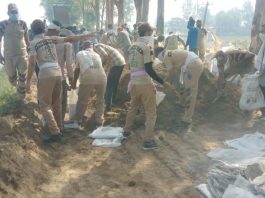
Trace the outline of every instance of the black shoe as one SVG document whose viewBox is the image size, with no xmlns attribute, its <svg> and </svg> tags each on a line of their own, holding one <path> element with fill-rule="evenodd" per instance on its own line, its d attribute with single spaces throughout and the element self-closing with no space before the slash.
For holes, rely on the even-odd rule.
<svg viewBox="0 0 265 198">
<path fill-rule="evenodd" d="M 124 131 L 123 134 L 124 139 L 128 139 L 132 134 L 133 133 L 129 132 Z"/>
<path fill-rule="evenodd" d="M 153 140 L 147 140 L 145 141 L 144 141 L 143 145 L 143 149 L 146 150 L 154 150 L 159 148 L 159 145 Z"/>
<path fill-rule="evenodd" d="M 44 144 L 53 143 L 61 142 L 62 140 L 62 135 L 60 134 L 56 134 L 58 135 L 51 135 L 43 139 L 43 142 Z"/>
</svg>

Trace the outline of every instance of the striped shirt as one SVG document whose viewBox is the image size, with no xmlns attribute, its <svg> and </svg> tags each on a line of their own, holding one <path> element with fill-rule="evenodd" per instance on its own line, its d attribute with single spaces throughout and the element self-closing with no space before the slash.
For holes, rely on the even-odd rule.
<svg viewBox="0 0 265 198">
<path fill-rule="evenodd" d="M 125 60 L 121 53 L 116 49 L 110 46 L 103 44 L 98 44 L 94 46 L 94 50 L 99 54 L 101 58 L 103 63 L 107 63 L 112 66 L 122 66 L 126 64 L 125 61 Z"/>
</svg>

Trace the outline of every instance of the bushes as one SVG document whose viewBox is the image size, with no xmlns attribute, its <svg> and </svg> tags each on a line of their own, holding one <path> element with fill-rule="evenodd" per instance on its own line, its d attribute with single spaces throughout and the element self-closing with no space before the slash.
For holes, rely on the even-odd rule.
<svg viewBox="0 0 265 198">
<path fill-rule="evenodd" d="M 2 116 L 14 113 L 18 111 L 20 106 L 21 106 L 21 102 L 19 100 L 16 95 L 16 88 L 12 86 L 9 82 L 7 78 L 7 76 L 3 68 L 2 69 L 0 64 L 0 116 Z"/>
</svg>

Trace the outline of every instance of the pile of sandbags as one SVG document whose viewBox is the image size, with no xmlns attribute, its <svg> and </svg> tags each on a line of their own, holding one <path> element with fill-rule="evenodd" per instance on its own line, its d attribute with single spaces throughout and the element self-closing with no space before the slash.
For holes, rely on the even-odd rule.
<svg viewBox="0 0 265 198">
<path fill-rule="evenodd" d="M 265 135 L 258 132 L 257 133 L 244 135 L 243 137 L 232 140 L 226 141 L 225 143 L 228 148 L 217 149 L 209 153 L 208 156 L 216 163 L 213 167 L 209 172 L 207 176 L 207 183 L 197 186 L 197 189 L 208 198 L 265 198 Z"/>
</svg>

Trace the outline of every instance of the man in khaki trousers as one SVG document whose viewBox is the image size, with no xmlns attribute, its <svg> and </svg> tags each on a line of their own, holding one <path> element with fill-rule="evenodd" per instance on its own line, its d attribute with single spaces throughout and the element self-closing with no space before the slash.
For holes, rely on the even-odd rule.
<svg viewBox="0 0 265 198">
<path fill-rule="evenodd" d="M 124 129 L 124 138 L 130 136 L 135 117 L 140 107 L 143 106 L 145 111 L 146 119 L 146 126 L 144 135 L 143 150 L 151 150 L 156 149 L 159 147 L 154 138 L 154 130 L 157 116 L 156 111 L 156 90 L 152 81 L 152 79 L 156 80 L 157 82 L 161 84 L 166 88 L 170 88 L 170 85 L 162 80 L 156 73 L 153 69 L 153 48 L 150 44 L 150 39 L 153 32 L 153 28 L 147 23 L 143 23 L 143 24 L 139 26 L 138 31 L 140 37 L 137 40 L 131 47 L 129 51 L 129 58 L 130 74 L 131 78 L 130 82 L 128 86 L 128 91 L 130 92 L 131 100 L 130 102 L 131 106 L 127 114 L 126 121 Z"/>
<path fill-rule="evenodd" d="M 164 57 L 159 56 L 161 61 L 165 64 L 168 70 L 168 74 L 167 81 L 172 82 L 176 78 L 176 74 L 177 70 L 181 70 L 180 81 L 182 85 L 180 96 L 181 96 L 181 103 L 185 106 L 185 111 L 184 116 L 179 124 L 179 127 L 184 128 L 188 128 L 191 123 L 192 123 L 192 119 L 195 109 L 197 97 L 198 89 L 198 85 L 200 77 L 203 71 L 203 64 L 199 57 L 195 53 L 184 50 L 174 50 L 165 52 Z"/>
<path fill-rule="evenodd" d="M 97 127 L 102 126 L 104 122 L 104 108 L 105 110 L 104 99 L 105 91 L 106 89 L 107 79 L 100 57 L 93 49 L 92 43 L 86 40 L 83 44 L 83 50 L 77 53 L 76 57 L 77 59 L 77 63 L 74 76 L 74 89 L 76 88 L 76 84 L 80 75 L 80 84 L 78 92 L 78 99 L 77 103 L 75 119 L 76 123 L 74 124 L 80 124 L 85 113 L 87 108 L 89 98 L 94 90 L 96 91 L 96 102 L 95 121 Z"/>
<path fill-rule="evenodd" d="M 50 134 L 47 138 L 44 138 L 43 142 L 46 143 L 60 142 L 62 139 L 61 132 L 63 128 L 62 118 L 61 103 L 62 76 L 61 68 L 58 63 L 58 60 L 56 52 L 56 44 L 68 42 L 72 42 L 80 40 L 84 40 L 90 38 L 93 34 L 80 35 L 76 36 L 61 37 L 53 36 L 49 37 L 44 35 L 45 29 L 45 25 L 42 20 L 37 19 L 31 24 L 31 28 L 35 36 L 30 45 L 30 50 L 29 67 L 26 84 L 26 88 L 29 93 L 30 89 L 30 83 L 34 70 L 37 61 L 40 70 L 38 77 L 38 97 L 40 109 L 44 119 L 47 124 Z"/>
</svg>

